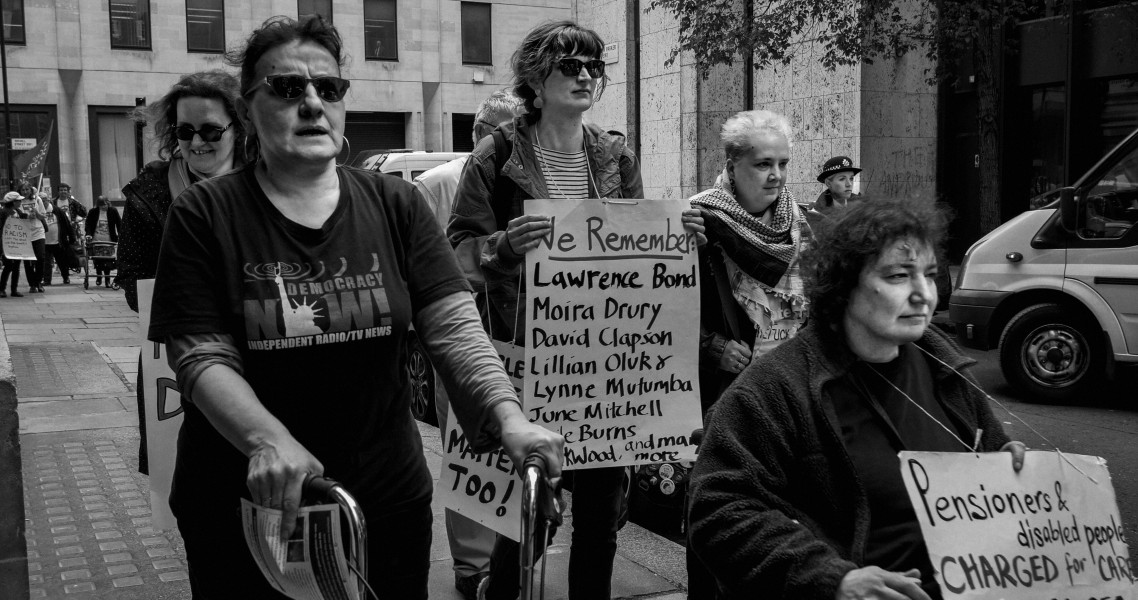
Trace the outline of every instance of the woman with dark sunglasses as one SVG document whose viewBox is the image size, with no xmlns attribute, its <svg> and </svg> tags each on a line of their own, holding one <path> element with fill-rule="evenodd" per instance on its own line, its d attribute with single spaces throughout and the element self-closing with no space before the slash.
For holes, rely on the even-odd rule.
<svg viewBox="0 0 1138 600">
<path fill-rule="evenodd" d="M 524 100 L 529 113 L 499 127 L 510 155 L 497 158 L 495 140 L 486 137 L 478 144 L 463 171 L 448 232 L 462 265 L 469 265 L 468 279 L 486 286 L 487 326 L 497 339 L 524 345 L 525 322 L 517 307 L 525 305 L 524 288 L 519 279 L 526 255 L 552 227 L 549 217 L 523 214 L 524 199 L 644 198 L 639 164 L 623 135 L 583 121 L 583 115 L 600 97 L 605 85 L 604 43 L 596 33 L 567 20 L 539 25 L 526 36 L 512 57 L 515 91 Z M 569 598 L 573 600 L 609 598 L 623 496 L 624 467 L 578 470 L 573 473 L 573 530 L 569 569 Z M 519 578 L 518 544 L 500 536 L 492 560 L 490 577 L 480 587 L 479 596 L 496 600 L 517 597 Z M 694 210 L 684 214 L 684 224 L 702 236 L 702 220 Z"/>
<path fill-rule="evenodd" d="M 452 407 L 477 452 L 502 445 L 519 467 L 527 454 L 538 452 L 559 472 L 562 438 L 527 421 L 495 349 L 482 329 L 470 290 L 429 208 L 408 181 L 335 164 L 344 142 L 346 80 L 341 78 L 342 42 L 337 30 L 317 15 L 301 20 L 275 16 L 251 34 L 243 48 L 227 57 L 242 70 L 238 114 L 259 157 L 241 170 L 191 186 L 171 208 L 159 261 L 149 338 L 166 343 L 183 398 L 184 415 L 170 503 L 184 540 L 194 598 L 282 598 L 261 575 L 242 537 L 241 499 L 282 511 L 281 536 L 287 540 L 296 526 L 302 488 L 309 475 L 325 475 L 342 483 L 362 505 L 368 530 L 369 578 L 384 598 L 426 599 L 430 559 L 432 479 L 410 409 L 411 387 L 406 366 L 405 342 L 411 322 L 454 399 Z"/>
<path fill-rule="evenodd" d="M 131 116 L 141 123 L 153 123 L 160 160 L 147 164 L 137 177 L 124 186 L 125 205 L 119 235 L 117 284 L 124 290 L 129 307 L 138 312 L 137 280 L 154 278 L 157 268 L 159 250 L 168 211 L 174 199 L 193 183 L 224 173 L 241 163 L 239 150 L 242 146 L 244 129 L 237 117 L 235 102 L 240 88 L 236 77 L 223 71 L 215 70 L 183 75 L 161 99 L 150 105 L 136 109 Z M 140 433 L 139 472 L 149 474 L 146 438 L 143 375 L 140 358 L 136 389 Z"/>
</svg>

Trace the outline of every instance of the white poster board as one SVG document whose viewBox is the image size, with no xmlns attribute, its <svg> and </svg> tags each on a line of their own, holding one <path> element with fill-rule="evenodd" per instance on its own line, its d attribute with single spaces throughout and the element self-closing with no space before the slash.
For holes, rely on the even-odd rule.
<svg viewBox="0 0 1138 600">
<path fill-rule="evenodd" d="M 467 517 L 515 541 L 520 540 L 521 479 L 508 455 L 501 449 L 480 454 L 473 453 L 455 417 L 450 406 L 442 441 L 443 451 L 443 463 L 435 494 L 443 506 Z M 493 341 L 509 377 L 520 394 L 524 369 L 524 349 L 509 343 Z"/>
<path fill-rule="evenodd" d="M 698 375 L 699 305 L 696 237 L 682 227 L 681 216 L 690 206 L 686 200 L 526 200 L 525 213 L 551 217 L 553 229 L 526 258 L 526 365 L 523 405 L 529 420 L 563 434 L 566 443 L 563 469 L 570 470 L 695 459 L 695 447 L 689 440 L 692 431 L 702 426 Z"/>
<path fill-rule="evenodd" d="M 35 260 L 31 239 L 32 219 L 22 219 L 10 216 L 5 222 L 2 233 L 3 256 L 12 260 Z"/>
<path fill-rule="evenodd" d="M 183 419 L 183 411 L 175 374 L 168 366 L 165 345 L 147 341 L 154 283 L 153 279 L 137 280 L 137 291 L 140 321 L 142 384 L 144 390 L 146 427 L 152 521 L 154 528 L 172 529 L 177 526 L 169 506 L 169 500 L 177 450 L 177 440 Z"/>
<path fill-rule="evenodd" d="M 945 599 L 994 600 L 1087 600 L 1091 599 L 1134 600 L 1134 588 L 1122 523 L 1105 460 L 1097 457 L 1038 451 L 1028 452 L 1020 474 L 1012 470 L 1010 452 L 977 454 L 961 453 L 900 452 L 902 476 L 917 515 L 935 573 Z"/>
</svg>

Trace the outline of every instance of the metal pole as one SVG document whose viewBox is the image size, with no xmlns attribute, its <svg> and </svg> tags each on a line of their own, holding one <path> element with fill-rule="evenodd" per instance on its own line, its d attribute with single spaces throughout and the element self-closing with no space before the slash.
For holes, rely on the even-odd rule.
<svg viewBox="0 0 1138 600">
<path fill-rule="evenodd" d="M 8 84 L 7 78 L 6 55 L 5 25 L 0 19 L 0 79 L 2 79 L 3 91 L 4 133 L 4 150 L 7 170 L 8 190 L 14 189 L 13 178 L 13 165 L 11 151 L 11 127 L 10 122 Z"/>
</svg>

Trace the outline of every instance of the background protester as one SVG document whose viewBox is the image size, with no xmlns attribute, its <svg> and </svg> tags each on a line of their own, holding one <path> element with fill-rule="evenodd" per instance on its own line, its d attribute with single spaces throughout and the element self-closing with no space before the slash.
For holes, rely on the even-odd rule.
<svg viewBox="0 0 1138 600">
<path fill-rule="evenodd" d="M 1009 450 L 1014 470 L 1022 468 L 1024 445 L 1009 441 L 982 392 L 973 386 L 967 368 L 976 362 L 962 355 L 946 334 L 929 325 L 936 299 L 935 279 L 947 221 L 943 212 L 915 201 L 874 201 L 851 207 L 819 230 L 802 263 L 812 321 L 799 335 L 754 362 L 721 397 L 712 415 L 693 474 L 689 513 L 691 544 L 729 598 L 906 598 L 917 600 L 940 597 L 921 532 L 900 473 L 899 450 L 969 452 L 977 431 L 983 431 L 978 445 L 982 451 Z"/>
<path fill-rule="evenodd" d="M 188 74 L 180 78 L 160 100 L 149 106 L 137 109 L 134 116 L 139 121 L 152 123 L 157 136 L 159 160 L 147 164 L 138 175 L 123 188 L 125 203 L 119 246 L 117 283 L 124 289 L 127 302 L 132 310 L 138 311 L 137 280 L 154 278 L 157 269 L 159 249 L 168 211 L 174 199 L 193 183 L 228 172 L 240 163 L 237 150 L 244 147 L 244 127 L 238 118 L 236 108 L 240 83 L 234 75 L 219 70 Z M 148 474 L 145 407 L 142 365 L 140 356 L 136 390 L 140 433 L 139 472 Z"/>
<path fill-rule="evenodd" d="M 23 212 L 30 221 L 30 239 L 35 259 L 23 261 L 24 270 L 29 287 L 29 293 L 42 293 L 42 271 L 46 248 L 45 242 L 46 234 L 46 209 L 39 197 L 39 192 L 30 184 L 25 182 L 19 185 L 19 193 L 23 198 Z"/>
<path fill-rule="evenodd" d="M 1 257 L 3 267 L 0 276 L 0 298 L 9 296 L 5 291 L 10 277 L 11 281 L 11 297 L 24 297 L 17 291 L 19 276 L 20 260 L 10 259 Z M 0 207 L 0 232 L 9 218 L 27 218 L 26 214 L 20 209 L 24 198 L 19 192 L 7 192 L 3 199 L 3 203 Z"/>
<path fill-rule="evenodd" d="M 45 258 L 42 265 L 43 285 L 51 286 L 52 279 L 53 262 L 58 265 L 62 281 L 66 285 L 70 283 L 70 269 L 73 259 L 71 248 L 75 240 L 74 233 L 69 215 L 57 205 L 50 202 L 47 194 L 43 194 L 42 200 L 48 207 L 45 217 L 46 230 L 45 235 Z"/>
<path fill-rule="evenodd" d="M 87 207 L 71 194 L 71 185 L 61 182 L 58 186 L 57 204 L 61 202 L 65 203 L 67 207 L 66 209 L 72 217 L 72 219 L 86 217 Z"/>
<path fill-rule="evenodd" d="M 426 599 L 430 558 L 432 482 L 410 407 L 410 385 L 404 363 L 404 340 L 412 321 L 431 359 L 453 392 L 455 410 L 476 452 L 502 445 L 519 469 L 526 455 L 539 452 L 559 476 L 562 439 L 525 419 L 512 386 L 480 323 L 469 289 L 442 234 L 411 184 L 398 178 L 335 165 L 342 148 L 349 82 L 341 78 L 342 42 L 337 31 L 317 15 L 298 21 L 283 16 L 267 20 L 229 60 L 242 70 L 238 113 L 259 156 L 255 164 L 189 187 L 170 209 L 158 265 L 150 339 L 166 343 L 185 403 L 170 504 L 184 538 L 194 598 L 281 598 L 262 577 L 241 536 L 240 498 L 283 511 L 282 537 L 292 534 L 305 478 L 325 473 L 339 481 L 361 502 L 368 527 L 371 584 L 389 598 Z M 338 289 L 331 293 L 311 293 L 311 289 Z"/>
<path fill-rule="evenodd" d="M 541 24 L 527 34 L 512 57 L 515 93 L 524 100 L 527 114 L 501 126 L 506 156 L 499 156 L 493 138 L 484 138 L 475 148 L 463 172 L 448 233 L 470 280 L 484 285 L 488 298 L 478 303 L 491 308 L 482 316 L 494 338 L 524 345 L 524 315 L 516 311 L 526 303 L 520 278 L 525 256 L 552 227 L 548 216 L 523 214 L 524 199 L 643 198 L 639 163 L 622 135 L 583 121 L 583 114 L 599 99 L 605 86 L 604 61 L 600 59 L 605 44 L 596 33 L 569 21 Z M 610 597 L 612 569 L 623 496 L 624 468 L 608 467 L 573 472 L 573 529 L 569 567 L 569 598 L 576 600 Z M 484 594 L 489 599 L 515 598 L 518 593 L 518 544 L 500 536 L 492 558 L 491 577 L 486 580 Z M 702 235 L 702 221 L 694 209 L 684 215 L 684 224 Z"/>
<path fill-rule="evenodd" d="M 692 205 L 700 208 L 706 223 L 708 244 L 701 248 L 701 391 L 705 411 L 753 358 L 763 355 L 791 337 L 802 327 L 806 316 L 806 303 L 799 267 L 800 252 L 809 236 L 808 226 L 791 192 L 785 186 L 792 142 L 791 126 L 784 116 L 768 111 L 745 111 L 732 116 L 723 125 L 720 136 L 728 160 L 714 187 L 691 198 Z"/>
<path fill-rule="evenodd" d="M 800 253 L 810 230 L 793 194 L 785 187 L 792 143 L 792 130 L 786 117 L 769 111 L 738 112 L 724 123 L 720 135 L 726 157 L 726 165 L 713 187 L 691 198 L 692 205 L 700 208 L 706 221 L 708 244 L 700 248 L 701 293 L 700 386 L 704 417 L 723 391 L 751 361 L 794 336 L 806 320 L 806 305 L 799 268 Z M 688 549 L 689 597 L 694 600 L 715 598 L 713 579 Z"/>
<path fill-rule="evenodd" d="M 455 577 L 455 587 L 468 600 L 475 600 L 478 586 L 489 573 L 491 554 L 496 536 L 494 531 L 448 508 L 445 512 L 445 522 Z M 456 191 L 462 170 L 469 156 L 463 156 L 427 171 L 414 180 L 414 184 L 427 202 L 440 226 L 445 229 L 450 219 Z M 472 134 L 475 144 L 490 134 L 499 124 L 509 121 L 525 111 L 520 98 L 508 90 L 500 90 L 493 93 L 479 105 L 475 114 L 475 122 Z M 449 402 L 445 389 L 436 371 L 435 406 L 440 432 L 446 432 Z"/>
<path fill-rule="evenodd" d="M 113 242 L 117 244 L 121 220 L 118 210 L 110 204 L 105 196 L 101 195 L 97 197 L 95 206 L 89 211 L 86 218 L 85 229 L 88 242 Z M 115 258 L 92 258 L 96 271 L 96 285 L 112 286 L 111 270 L 115 269 Z M 94 252 L 100 252 L 104 250 L 96 250 Z M 92 256 L 97 256 L 93 252 Z"/>
</svg>

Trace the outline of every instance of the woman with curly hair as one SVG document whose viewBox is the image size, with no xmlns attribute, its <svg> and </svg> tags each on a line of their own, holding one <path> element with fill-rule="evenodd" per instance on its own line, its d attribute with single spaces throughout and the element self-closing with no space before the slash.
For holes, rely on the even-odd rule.
<svg viewBox="0 0 1138 600">
<path fill-rule="evenodd" d="M 236 158 L 244 140 L 244 128 L 237 117 L 236 106 L 239 84 L 236 77 L 224 71 L 214 70 L 183 75 L 162 98 L 151 106 L 137 108 L 133 116 L 138 120 L 153 122 L 161 160 L 148 163 L 137 177 L 124 186 L 125 208 L 119 232 L 117 284 L 124 289 L 129 307 L 138 312 L 137 281 L 155 277 L 166 217 L 173 200 L 192 184 L 227 172 L 244 162 Z M 136 389 L 140 433 L 139 472 L 148 474 L 142 364 L 140 358 Z"/>
<path fill-rule="evenodd" d="M 983 451 L 1009 450 L 1014 470 L 1022 468 L 1024 445 L 1010 440 L 966 369 L 976 362 L 962 355 L 948 335 L 929 325 L 936 301 L 935 280 L 947 219 L 942 211 L 917 201 L 862 202 L 821 226 L 802 260 L 806 295 L 810 303 L 810 323 L 794 338 L 756 360 L 720 398 L 710 419 L 692 478 L 688 512 L 690 545 L 717 581 L 721 598 L 783 598 L 806 599 L 901 598 L 924 600 L 941 597 L 917 519 L 900 475 L 899 450 L 971 452 L 977 430 L 983 431 L 977 447 Z"/>
</svg>

